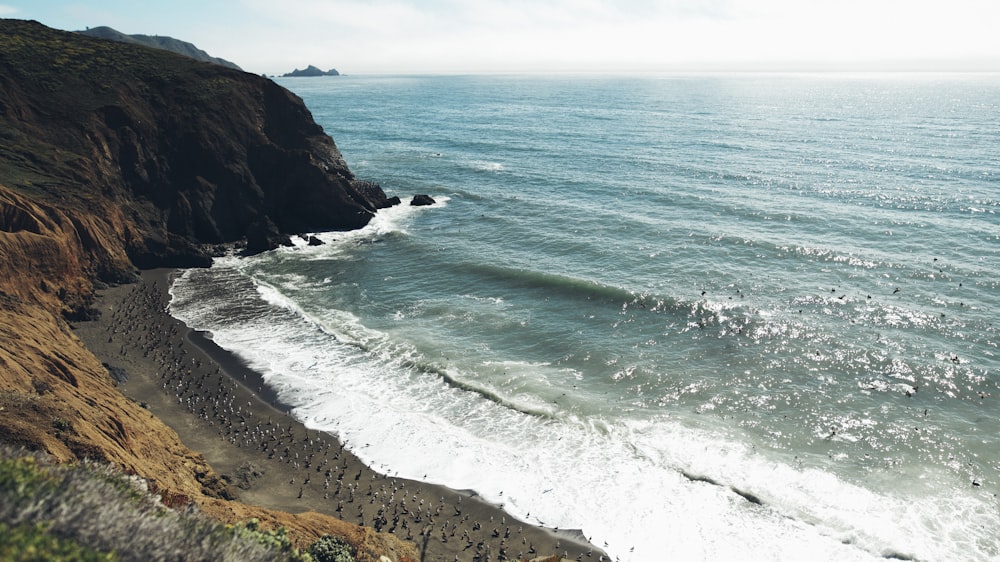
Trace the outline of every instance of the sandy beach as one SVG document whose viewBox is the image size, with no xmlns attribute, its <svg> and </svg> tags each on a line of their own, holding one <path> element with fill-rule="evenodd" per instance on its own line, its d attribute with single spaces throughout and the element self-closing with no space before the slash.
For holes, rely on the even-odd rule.
<svg viewBox="0 0 1000 562">
<path fill-rule="evenodd" d="M 102 312 L 99 320 L 76 324 L 76 333 L 113 374 L 124 394 L 147 408 L 176 431 L 187 446 L 202 453 L 214 468 L 227 479 L 241 502 L 296 513 L 312 510 L 399 536 L 415 543 L 425 562 L 529 560 L 557 555 L 569 560 L 608 560 L 607 556 L 589 544 L 579 531 L 539 528 L 514 519 L 497 506 L 482 501 L 474 492 L 457 491 L 433 484 L 400 478 L 369 469 L 332 435 L 308 429 L 288 415 L 289 411 L 263 383 L 261 376 L 203 335 L 167 314 L 168 290 L 173 270 L 144 271 L 140 282 L 101 290 L 96 306 Z"/>
</svg>

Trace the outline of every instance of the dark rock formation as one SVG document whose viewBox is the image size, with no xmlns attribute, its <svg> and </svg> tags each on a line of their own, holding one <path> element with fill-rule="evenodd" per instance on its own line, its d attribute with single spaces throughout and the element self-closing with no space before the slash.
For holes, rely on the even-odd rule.
<svg viewBox="0 0 1000 562">
<path fill-rule="evenodd" d="M 310 64 L 307 68 L 302 70 L 296 69 L 291 72 L 281 75 L 284 77 L 306 77 L 329 76 L 338 76 L 341 74 L 335 69 L 331 69 L 328 71 L 324 71 Z"/>
<path fill-rule="evenodd" d="M 377 184 L 356 181 L 330 136 L 326 135 L 299 98 L 268 79 L 162 51 L 53 30 L 34 22 L 0 19 L 0 184 L 77 217 L 85 215 L 105 224 L 99 228 L 139 267 L 208 265 L 209 257 L 204 245 L 235 242 L 251 234 L 254 249 L 263 250 L 283 241 L 273 234 L 362 228 L 388 199 Z M 107 275 L 122 277 L 121 261 L 109 262 L 107 248 L 99 248 L 92 258 L 115 270 Z M 81 233 L 84 246 L 98 245 Z"/>
<path fill-rule="evenodd" d="M 378 209 L 387 208 L 400 204 L 399 196 L 387 197 L 380 185 L 374 182 L 365 180 L 354 180 L 351 184 L 353 188 L 360 192 L 369 200 L 373 202 Z"/>
<path fill-rule="evenodd" d="M 128 35 L 106 26 L 101 26 L 77 32 L 88 36 L 128 43 L 142 45 L 154 48 L 166 50 L 187 56 L 196 60 L 217 64 L 238 70 L 242 69 L 234 63 L 224 59 L 212 56 L 190 43 L 166 36 L 153 36 L 138 34 Z"/>
<path fill-rule="evenodd" d="M 244 250 L 244 255 L 253 255 L 276 248 L 279 246 L 291 246 L 293 245 L 289 237 L 285 234 L 281 233 L 276 225 L 267 217 L 263 217 L 250 225 L 246 234 L 246 246 Z"/>
<path fill-rule="evenodd" d="M 424 194 L 419 194 L 412 197 L 410 204 L 412 206 L 426 206 L 435 204 L 436 201 L 428 195 Z"/>
</svg>

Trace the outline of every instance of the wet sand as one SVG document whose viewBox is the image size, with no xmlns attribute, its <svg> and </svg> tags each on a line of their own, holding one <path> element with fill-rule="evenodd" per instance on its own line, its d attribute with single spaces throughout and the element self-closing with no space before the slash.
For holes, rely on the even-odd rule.
<svg viewBox="0 0 1000 562">
<path fill-rule="evenodd" d="M 556 555 L 572 560 L 608 560 L 606 554 L 592 547 L 578 531 L 546 529 L 519 521 L 470 492 L 457 491 L 437 485 L 381 474 L 362 464 L 335 436 L 308 429 L 288 415 L 289 410 L 263 383 L 262 377 L 234 355 L 166 313 L 172 269 L 144 271 L 141 282 L 102 290 L 95 306 L 102 312 L 100 320 L 78 323 L 75 330 L 90 350 L 118 376 L 122 393 L 145 406 L 180 435 L 186 446 L 202 453 L 211 465 L 230 482 L 242 502 L 295 513 L 313 510 L 393 534 L 415 543 L 425 562 L 529 560 Z"/>
</svg>

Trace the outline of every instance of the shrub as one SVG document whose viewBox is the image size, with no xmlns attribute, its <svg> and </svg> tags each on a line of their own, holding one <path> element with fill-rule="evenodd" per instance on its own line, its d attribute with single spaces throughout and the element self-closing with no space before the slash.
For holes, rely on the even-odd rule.
<svg viewBox="0 0 1000 562">
<path fill-rule="evenodd" d="M 316 541 L 308 548 L 308 552 L 316 562 L 355 562 L 354 555 L 350 546 L 342 538 L 325 535 Z"/>
<path fill-rule="evenodd" d="M 0 458 L 0 497 L 9 496 L 32 496 L 39 493 L 47 488 L 54 487 L 55 480 L 38 470 L 36 457 L 27 456 L 13 459 L 5 458 Z"/>
<path fill-rule="evenodd" d="M 245 562 L 288 560 L 299 562 L 306 560 L 291 545 L 283 529 L 246 536 L 197 514 L 190 504 L 182 513 L 165 507 L 157 496 L 147 493 L 144 481 L 130 477 L 109 465 L 87 462 L 68 465 L 54 465 L 43 456 L 0 445 L 0 560 L 111 560 L 106 553 L 114 552 L 118 559 L 150 562 L 184 560 L 203 560 Z"/>
<path fill-rule="evenodd" d="M 56 537 L 49 534 L 42 525 L 25 525 L 12 527 L 0 522 L 0 560 L 7 562 L 45 561 L 50 562 L 113 562 L 119 559 L 112 553 L 102 553 L 86 547 L 73 540 Z"/>
<path fill-rule="evenodd" d="M 243 523 L 230 527 L 237 537 L 253 541 L 282 554 L 290 562 L 314 562 L 309 554 L 294 548 L 284 526 L 276 529 L 267 531 L 261 530 L 259 526 L 259 520 L 253 518 Z"/>
</svg>

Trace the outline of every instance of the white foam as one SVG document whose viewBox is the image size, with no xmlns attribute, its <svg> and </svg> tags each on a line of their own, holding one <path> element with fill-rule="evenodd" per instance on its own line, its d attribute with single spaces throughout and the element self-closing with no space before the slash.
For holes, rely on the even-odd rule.
<svg viewBox="0 0 1000 562">
<path fill-rule="evenodd" d="M 490 172 L 499 172 L 504 170 L 505 168 L 503 164 L 498 162 L 478 160 L 471 162 L 472 167 L 479 171 Z"/>
<path fill-rule="evenodd" d="M 307 320 L 308 316 L 302 308 L 294 301 L 286 296 L 273 286 L 258 280 L 254 280 L 256 289 L 262 299 L 273 306 L 291 311 Z"/>
<path fill-rule="evenodd" d="M 355 230 L 322 232 L 307 234 L 304 240 L 300 235 L 291 237 L 293 247 L 281 247 L 272 251 L 281 254 L 295 253 L 298 260 L 327 260 L 342 256 L 355 246 L 373 242 L 390 235 L 407 235 L 409 226 L 415 218 L 427 210 L 445 207 L 452 198 L 441 195 L 434 197 L 434 205 L 414 206 L 406 202 L 394 206 L 379 210 L 365 227 Z M 324 244 L 314 246 L 310 246 L 307 239 L 312 235 Z M 268 259 L 268 252 L 249 259 L 251 260 Z M 218 259 L 214 263 L 218 263 Z"/>
<path fill-rule="evenodd" d="M 528 522 L 582 530 L 597 545 L 624 562 L 654 560 L 873 560 L 889 554 L 924 559 L 987 560 L 997 555 L 997 546 L 989 550 L 990 530 L 1000 528 L 997 511 L 973 496 L 935 485 L 908 496 L 872 491 L 817 468 L 800 469 L 756 452 L 740 437 L 695 416 L 688 420 L 664 416 L 643 420 L 581 418 L 553 408 L 544 416 L 525 414 L 471 392 L 448 385 L 441 377 L 413 365 L 428 364 L 413 348 L 392 341 L 390 335 L 365 327 L 350 313 L 311 315 L 275 286 L 257 282 L 257 295 L 272 306 L 273 313 L 249 322 L 231 325 L 209 315 L 198 316 L 222 347 L 236 351 L 258 369 L 307 425 L 339 434 L 362 460 L 387 472 L 475 490 Z M 490 366 L 528 372 L 553 368 L 543 362 L 508 362 Z M 754 495 L 763 505 L 753 504 L 734 490 Z M 179 299 L 178 306 L 205 306 Z M 463 372 L 449 373 L 461 381 Z"/>
</svg>

